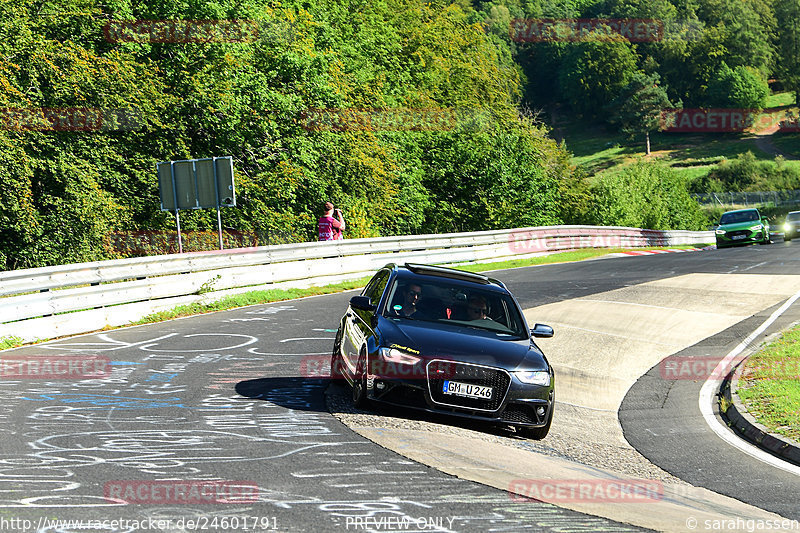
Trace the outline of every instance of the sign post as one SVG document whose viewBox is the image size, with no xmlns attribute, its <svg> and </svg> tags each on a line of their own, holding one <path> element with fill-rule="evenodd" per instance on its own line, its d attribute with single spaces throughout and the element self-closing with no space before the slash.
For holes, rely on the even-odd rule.
<svg viewBox="0 0 800 533">
<path fill-rule="evenodd" d="M 163 162 L 157 163 L 157 170 L 162 211 L 174 211 L 177 225 L 179 253 L 182 253 L 182 241 L 180 231 L 179 209 L 189 209 L 216 208 L 218 225 L 219 249 L 223 250 L 223 240 L 220 207 L 225 206 L 232 207 L 236 205 L 233 172 L 233 162 L 231 156 Z"/>
</svg>

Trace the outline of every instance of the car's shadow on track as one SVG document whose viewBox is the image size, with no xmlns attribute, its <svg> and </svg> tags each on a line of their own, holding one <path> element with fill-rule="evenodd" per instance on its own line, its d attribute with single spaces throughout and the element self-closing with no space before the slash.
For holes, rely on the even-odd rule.
<svg viewBox="0 0 800 533">
<path fill-rule="evenodd" d="M 398 407 L 371 402 L 366 410 L 353 407 L 350 387 L 323 378 L 287 377 L 277 377 L 240 381 L 235 388 L 236 392 L 243 397 L 269 402 L 288 409 L 344 415 L 360 415 L 374 417 L 372 424 L 377 427 L 398 426 L 420 429 L 426 424 L 432 424 L 474 431 L 491 435 L 512 438 L 521 438 L 512 429 L 478 421 L 460 419 L 414 409 Z"/>
</svg>

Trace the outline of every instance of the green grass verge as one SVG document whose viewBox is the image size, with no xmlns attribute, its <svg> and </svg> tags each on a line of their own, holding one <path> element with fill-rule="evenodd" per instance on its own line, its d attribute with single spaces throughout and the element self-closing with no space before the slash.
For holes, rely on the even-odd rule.
<svg viewBox="0 0 800 533">
<path fill-rule="evenodd" d="M 11 348 L 18 347 L 23 345 L 23 341 L 21 338 L 13 336 L 6 337 L 0 338 L 0 350 L 3 350 Z"/>
<path fill-rule="evenodd" d="M 236 308 L 265 303 L 269 303 L 294 299 L 311 296 L 335 293 L 363 287 L 370 278 L 363 278 L 319 287 L 259 290 L 225 297 L 217 301 L 205 303 L 198 302 L 151 314 L 131 324 L 136 325 L 158 322 L 171 319 Z"/>
<path fill-rule="evenodd" d="M 786 332 L 777 340 L 766 346 L 747 360 L 737 393 L 751 415 L 771 432 L 783 435 L 796 441 L 800 441 L 800 359 L 800 327 L 796 327 Z"/>
<path fill-rule="evenodd" d="M 217 301 L 205 303 L 198 302 L 151 314 L 128 325 L 140 325 L 159 322 L 172 319 L 260 304 L 277 302 L 318 295 L 336 293 L 363 287 L 371 278 L 363 278 L 349 281 L 317 287 L 298 289 L 277 289 L 253 291 L 225 297 Z M 524 259 L 520 259 L 489 263 L 460 264 L 455 268 L 476 272 L 489 271 L 548 264 L 581 261 L 633 249 L 611 248 L 609 249 L 586 249 L 564 252 Z M 8 337 L 0 340 L 0 349 L 4 349 L 23 346 L 22 338 Z M 642 250 L 663 249 L 658 247 L 641 247 L 634 250 Z M 695 245 L 682 245 L 669 248 L 691 248 Z M 37 342 L 43 342 L 49 339 L 41 339 Z M 105 329 L 118 329 L 111 327 Z"/>
</svg>

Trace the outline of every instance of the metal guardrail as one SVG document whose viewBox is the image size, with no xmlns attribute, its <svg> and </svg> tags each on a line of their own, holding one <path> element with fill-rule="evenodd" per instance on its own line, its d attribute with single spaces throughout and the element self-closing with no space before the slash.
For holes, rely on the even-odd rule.
<svg viewBox="0 0 800 533">
<path fill-rule="evenodd" d="M 356 276 L 368 273 L 389 262 L 449 263 L 510 257 L 581 248 L 664 246 L 713 242 L 713 232 L 660 231 L 631 228 L 578 226 L 554 226 L 451 234 L 389 237 L 280 245 L 243 249 L 156 256 L 0 272 L 0 338 L 10 336 L 28 341 L 85 332 L 128 323 L 156 311 L 192 301 L 217 299 L 230 292 L 268 288 L 282 282 L 307 282 L 317 279 L 330 280 L 332 276 Z"/>
</svg>

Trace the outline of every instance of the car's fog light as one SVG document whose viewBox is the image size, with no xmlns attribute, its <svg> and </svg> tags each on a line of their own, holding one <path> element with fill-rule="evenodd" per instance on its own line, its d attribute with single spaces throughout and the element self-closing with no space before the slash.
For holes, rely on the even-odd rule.
<svg viewBox="0 0 800 533">
<path fill-rule="evenodd" d="M 379 390 L 381 390 L 385 389 L 386 386 L 384 382 L 380 381 L 376 381 L 375 387 Z"/>
<path fill-rule="evenodd" d="M 542 417 L 544 416 L 546 409 L 545 411 L 545 407 L 541 406 L 540 406 L 536 408 L 536 410 L 537 416 Z"/>
</svg>

